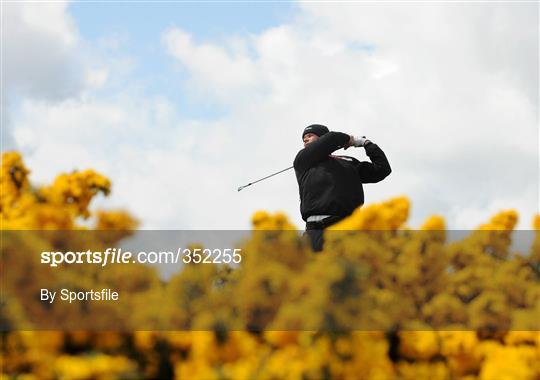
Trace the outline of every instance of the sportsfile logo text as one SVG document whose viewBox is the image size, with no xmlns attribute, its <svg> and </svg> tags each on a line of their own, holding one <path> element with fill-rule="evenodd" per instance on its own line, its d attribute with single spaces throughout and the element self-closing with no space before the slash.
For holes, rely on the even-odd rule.
<svg viewBox="0 0 540 380">
<path fill-rule="evenodd" d="M 193 249 L 185 248 L 178 248 L 177 252 L 169 251 L 140 251 L 135 255 L 129 251 L 124 251 L 120 248 L 108 248 L 104 251 L 94 251 L 90 250 L 82 251 L 53 252 L 49 251 L 45 251 L 41 252 L 41 264 L 47 264 L 51 267 L 56 267 L 67 264 L 95 264 L 103 267 L 109 264 L 128 264 L 132 263 L 149 264 L 176 264 L 182 262 L 186 264 L 190 263 L 199 264 L 239 264 L 242 259 L 242 250 L 238 248 L 212 249 L 207 249 L 197 248 Z"/>
</svg>

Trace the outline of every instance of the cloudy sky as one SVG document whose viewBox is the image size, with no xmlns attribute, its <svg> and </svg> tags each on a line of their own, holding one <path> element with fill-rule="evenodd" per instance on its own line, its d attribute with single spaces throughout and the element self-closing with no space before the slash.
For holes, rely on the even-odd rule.
<svg viewBox="0 0 540 380">
<path fill-rule="evenodd" d="M 516 208 L 521 214 L 520 228 L 528 228 L 533 215 L 539 211 L 538 100 L 538 3 L 382 3 L 276 2 L 254 3 L 117 3 L 56 1 L 51 3 L 2 3 L 2 151 L 14 149 L 21 151 L 36 183 L 49 183 L 58 173 L 91 167 L 112 178 L 112 196 L 96 200 L 95 207 L 126 208 L 142 220 L 144 229 L 246 229 L 255 210 L 285 211 L 296 225 L 302 228 L 296 179 L 292 170 L 237 193 L 237 187 L 289 166 L 301 145 L 301 130 L 310 123 L 324 123 L 332 130 L 368 136 L 386 152 L 394 172 L 382 183 L 364 186 L 368 204 L 407 194 L 412 202 L 410 226 L 417 226 L 432 213 L 443 214 L 451 229 L 471 229 L 500 209 Z M 362 148 L 349 153 L 361 160 L 367 159 Z"/>
</svg>

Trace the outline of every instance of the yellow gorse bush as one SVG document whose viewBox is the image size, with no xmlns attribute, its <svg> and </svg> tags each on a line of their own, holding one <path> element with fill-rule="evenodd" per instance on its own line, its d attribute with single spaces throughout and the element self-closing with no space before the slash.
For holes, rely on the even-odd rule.
<svg viewBox="0 0 540 380">
<path fill-rule="evenodd" d="M 40 282 L 51 273 L 26 257 L 16 257 L 26 246 L 38 251 L 55 247 L 85 245 L 74 235 L 34 235 L 25 241 L 2 242 L 4 294 L 1 321 L 6 331 L 1 350 L 3 376 L 24 378 L 103 379 L 124 378 L 233 379 L 417 379 L 421 378 L 540 379 L 540 332 L 526 326 L 537 326 L 536 317 L 540 315 L 540 214 L 534 217 L 533 226 L 537 231 L 530 251 L 520 255 L 510 251 L 518 213 L 504 210 L 463 238 L 449 243 L 443 216 L 430 216 L 416 232 L 406 226 L 410 205 L 407 197 L 398 197 L 379 204 L 366 205 L 328 230 L 324 252 L 314 255 L 284 214 L 259 211 L 252 216 L 253 235 L 242 245 L 245 255 L 239 267 L 189 264 L 164 283 L 153 268 L 139 264 L 99 268 L 83 266 L 65 280 L 82 288 L 107 287 L 124 290 L 131 307 L 124 309 L 113 304 L 92 314 L 97 327 L 112 319 L 126 325 L 143 326 L 150 321 L 157 326 L 175 325 L 186 331 L 30 331 L 28 313 L 56 318 L 87 318 L 85 312 L 56 308 L 48 310 L 20 285 Z M 95 245 L 103 247 L 113 245 L 137 227 L 137 221 L 123 210 L 90 212 L 89 205 L 97 193 L 107 195 L 112 187 L 108 178 L 91 170 L 59 175 L 50 186 L 34 188 L 29 181 L 29 173 L 18 152 L 3 153 L 1 169 L 0 221 L 4 230 L 53 230 L 80 229 L 79 218 L 91 218 L 95 229 L 113 231 Z M 389 327 L 378 331 L 355 331 L 352 327 L 375 325 Z M 148 309 L 147 304 L 160 304 L 160 310 Z M 350 231 L 371 231 L 364 235 Z"/>
<path fill-rule="evenodd" d="M 0 183 L 2 190 L 2 194 L 0 198 L 0 222 L 3 229 L 68 229 L 77 228 L 73 221 L 78 217 L 86 218 L 90 216 L 88 206 L 92 198 L 99 193 L 108 194 L 111 186 L 109 179 L 91 170 L 59 175 L 51 186 L 46 186 L 38 188 L 32 188 L 28 180 L 29 170 L 24 166 L 20 154 L 16 152 L 3 153 L 0 174 Z M 126 221 L 130 227 L 131 221 Z"/>
</svg>

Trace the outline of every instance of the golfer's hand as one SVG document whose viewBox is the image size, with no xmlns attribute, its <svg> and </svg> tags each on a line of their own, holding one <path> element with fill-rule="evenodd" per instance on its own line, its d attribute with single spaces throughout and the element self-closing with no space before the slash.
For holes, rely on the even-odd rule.
<svg viewBox="0 0 540 380">
<path fill-rule="evenodd" d="M 364 147 L 369 143 L 371 143 L 371 140 L 367 139 L 366 136 L 361 136 L 363 137 L 357 138 L 357 144 L 359 144 L 354 146 L 360 147 Z"/>
<path fill-rule="evenodd" d="M 345 149 L 352 146 L 357 147 L 363 147 L 367 142 L 371 142 L 364 137 L 366 136 L 356 137 L 352 135 L 351 135 L 348 144 Z"/>
</svg>

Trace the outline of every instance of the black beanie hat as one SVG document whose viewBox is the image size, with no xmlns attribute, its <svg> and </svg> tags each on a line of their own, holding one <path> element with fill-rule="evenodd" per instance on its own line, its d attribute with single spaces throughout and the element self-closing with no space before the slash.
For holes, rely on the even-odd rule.
<svg viewBox="0 0 540 380">
<path fill-rule="evenodd" d="M 318 124 L 312 124 L 305 128 L 302 134 L 302 139 L 307 133 L 312 133 L 320 137 L 329 132 L 329 130 L 326 126 Z"/>
</svg>

